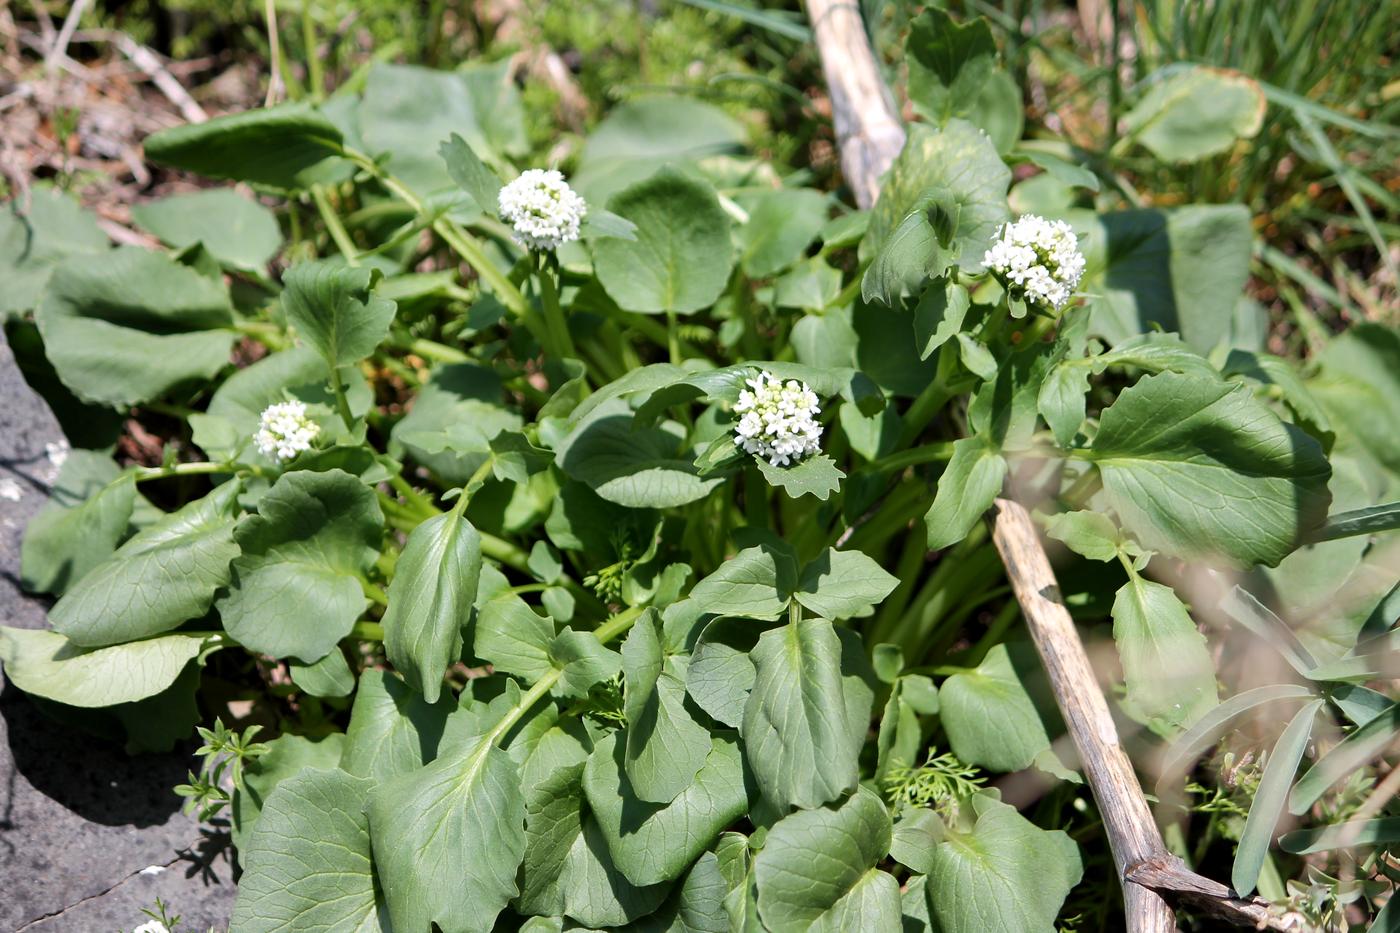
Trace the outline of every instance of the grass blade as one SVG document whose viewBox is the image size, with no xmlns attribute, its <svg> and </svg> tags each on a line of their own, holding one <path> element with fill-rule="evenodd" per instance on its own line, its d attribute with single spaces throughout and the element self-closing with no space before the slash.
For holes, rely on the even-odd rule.
<svg viewBox="0 0 1400 933">
<path fill-rule="evenodd" d="M 1304 829 L 1288 833 L 1280 838 L 1279 843 L 1283 850 L 1293 854 L 1303 855 L 1361 845 L 1383 845 L 1400 841 L 1400 817 L 1384 817 L 1374 819 L 1346 822 L 1325 827 Z"/>
<path fill-rule="evenodd" d="M 1322 758 L 1298 781 L 1289 798 L 1290 811 L 1296 815 L 1304 814 L 1328 788 L 1368 763 L 1390 745 L 1400 731 L 1400 703 L 1394 703 L 1386 712 L 1378 715 L 1348 736 Z"/>
<path fill-rule="evenodd" d="M 1328 541 L 1346 537 L 1368 534 L 1400 528 L 1400 502 L 1392 502 L 1381 505 L 1339 513 L 1329 517 L 1326 523 L 1314 536 L 1314 541 Z"/>
<path fill-rule="evenodd" d="M 1183 773 L 1197 760 L 1202 752 L 1215 742 L 1231 720 L 1256 707 L 1273 701 L 1291 699 L 1313 699 L 1317 695 L 1306 687 L 1293 684 L 1278 684 L 1251 689 L 1227 699 L 1206 714 L 1181 735 L 1171 747 L 1163 763 L 1162 775 L 1158 782 L 1159 787 L 1170 778 Z"/>
<path fill-rule="evenodd" d="M 1231 877 L 1232 886 L 1239 897 L 1246 897 L 1254 891 L 1277 824 L 1287 801 L 1288 791 L 1310 738 L 1313 720 L 1325 701 L 1316 699 L 1305 707 L 1291 720 L 1271 752 L 1248 815 L 1237 850 Z"/>
</svg>

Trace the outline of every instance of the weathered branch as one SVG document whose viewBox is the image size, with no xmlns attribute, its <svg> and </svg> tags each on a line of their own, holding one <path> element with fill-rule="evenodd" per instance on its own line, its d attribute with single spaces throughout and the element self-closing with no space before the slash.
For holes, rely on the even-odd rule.
<svg viewBox="0 0 1400 933">
<path fill-rule="evenodd" d="M 1158 892 L 1169 900 L 1195 910 L 1216 920 L 1238 926 L 1259 930 L 1292 931 L 1296 933 L 1305 928 L 1298 918 L 1277 914 L 1266 900 L 1256 897 L 1237 899 L 1227 886 L 1191 872 L 1180 859 L 1170 855 L 1163 855 L 1128 865 L 1127 878 L 1134 883 Z"/>
</svg>

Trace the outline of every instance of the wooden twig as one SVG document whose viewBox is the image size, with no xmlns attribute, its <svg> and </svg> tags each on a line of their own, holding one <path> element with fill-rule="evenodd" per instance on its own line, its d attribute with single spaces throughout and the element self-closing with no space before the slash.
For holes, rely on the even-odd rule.
<svg viewBox="0 0 1400 933">
<path fill-rule="evenodd" d="M 859 4 L 850 0 L 807 0 L 807 8 L 830 96 L 842 171 L 859 207 L 866 210 L 873 205 L 878 195 L 882 177 L 904 145 L 905 135 L 866 35 Z"/>
<path fill-rule="evenodd" d="M 1225 885 L 1205 878 L 1189 870 L 1181 860 L 1171 855 L 1162 855 L 1128 865 L 1127 878 L 1134 883 L 1158 892 L 1168 899 L 1216 920 L 1240 927 L 1295 933 L 1307 929 L 1306 923 L 1298 915 L 1277 913 L 1263 898 L 1240 899 Z"/>
</svg>

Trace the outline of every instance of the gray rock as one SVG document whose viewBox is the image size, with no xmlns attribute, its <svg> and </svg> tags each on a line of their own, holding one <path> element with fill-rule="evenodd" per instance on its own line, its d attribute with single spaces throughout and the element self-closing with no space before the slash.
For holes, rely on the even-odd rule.
<svg viewBox="0 0 1400 933">
<path fill-rule="evenodd" d="M 180 931 L 224 930 L 230 916 L 234 890 L 227 833 L 205 826 L 180 812 L 181 801 L 170 791 L 195 765 L 190 746 L 175 754 L 128 757 L 118 745 L 63 727 L 45 716 L 33 701 L 0 678 L 0 900 L 0 929 L 33 933 L 109 933 L 133 929 L 149 919 L 140 911 L 153 906 L 158 895 L 181 920 Z M 24 526 L 43 503 L 67 445 L 51 411 L 23 380 L 7 344 L 0 338 L 0 489 L 0 623 L 13 626 L 44 627 L 47 601 L 22 592 L 18 583 L 20 544 Z"/>
</svg>

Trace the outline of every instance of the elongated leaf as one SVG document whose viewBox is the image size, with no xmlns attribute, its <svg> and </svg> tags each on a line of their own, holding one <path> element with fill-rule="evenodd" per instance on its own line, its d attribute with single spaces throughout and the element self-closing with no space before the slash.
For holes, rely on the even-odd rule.
<svg viewBox="0 0 1400 933">
<path fill-rule="evenodd" d="M 486 166 L 462 137 L 454 132 L 439 148 L 439 153 L 446 165 L 448 173 L 459 186 L 471 196 L 481 211 L 495 217 L 498 209 L 498 195 L 502 185 L 500 179 L 493 170 Z"/>
<path fill-rule="evenodd" d="M 315 933 L 377 933 L 384 928 L 372 865 L 368 821 L 363 807 L 372 783 L 340 771 L 307 770 L 280 783 L 264 803 L 255 831 L 240 850 L 241 875 L 232 921 L 235 928 L 252 933 L 277 933 L 291 929 Z"/>
<path fill-rule="evenodd" d="M 659 617 L 649 610 L 632 628 L 621 650 L 626 689 L 625 713 L 628 725 L 624 761 L 631 788 L 642 801 L 667 804 L 691 784 L 711 751 L 710 733 L 692 717 L 685 707 L 685 670 L 683 658 L 667 655 L 663 649 Z"/>
<path fill-rule="evenodd" d="M 729 219 L 708 184 L 665 168 L 611 198 L 607 209 L 636 225 L 635 240 L 608 237 L 594 242 L 595 271 L 606 292 L 625 310 L 652 314 L 666 312 L 689 314 L 713 304 L 727 283 L 734 261 Z"/>
<path fill-rule="evenodd" d="M 1232 887 L 1239 897 L 1247 897 L 1253 892 L 1279 820 L 1283 812 L 1289 789 L 1310 739 L 1313 720 L 1326 701 L 1319 698 L 1310 703 L 1294 716 L 1274 746 L 1269 756 L 1240 838 L 1232 871 Z"/>
<path fill-rule="evenodd" d="M 340 131 L 318 110 L 300 102 L 220 117 L 201 124 L 191 124 L 157 132 L 144 141 L 145 156 L 154 161 L 211 177 L 263 184 L 278 188 L 297 189 L 306 187 L 316 178 L 314 171 L 324 160 L 341 152 L 342 138 Z"/>
<path fill-rule="evenodd" d="M 1008 468 L 1005 458 L 987 441 L 979 437 L 958 439 L 954 444 L 952 457 L 939 480 L 934 500 L 925 517 L 929 549 L 945 548 L 962 540 L 991 505 L 1000 491 Z"/>
<path fill-rule="evenodd" d="M 1112 608 L 1113 632 L 1126 679 L 1128 703 L 1141 714 L 1175 729 L 1188 727 L 1218 703 L 1214 664 L 1207 643 L 1171 587 L 1143 579 L 1135 573 L 1118 592 Z"/>
<path fill-rule="evenodd" d="M 368 808 L 374 857 L 394 930 L 427 930 L 435 922 L 444 933 L 486 933 L 493 928 L 497 915 L 516 894 L 515 873 L 525 850 L 525 804 L 515 763 L 486 736 L 419 769 L 379 785 L 371 792 Z"/>
<path fill-rule="evenodd" d="M 718 618 L 706 626 L 696 643 L 687 666 L 687 693 L 701 709 L 718 721 L 735 728 L 741 725 L 744 709 L 756 676 L 756 670 L 750 655 L 765 627 L 749 619 Z"/>
<path fill-rule="evenodd" d="M 1325 541 L 1354 536 L 1371 534 L 1400 528 L 1400 503 L 1393 502 L 1377 506 L 1349 511 L 1330 516 L 1325 524 L 1314 536 L 1314 540 Z"/>
<path fill-rule="evenodd" d="M 970 306 L 970 299 L 966 288 L 958 283 L 944 280 L 938 280 L 930 284 L 923 294 L 914 312 L 915 339 L 922 359 L 927 359 L 936 350 L 960 332 Z"/>
<path fill-rule="evenodd" d="M 282 475 L 259 503 L 259 513 L 241 522 L 234 533 L 242 553 L 233 563 L 233 576 L 228 593 L 216 605 L 228 632 L 250 651 L 313 662 L 323 657 L 349 632 L 366 605 L 359 578 L 376 560 L 383 519 L 374 492 L 348 473 L 332 470 L 321 473 L 300 471 Z"/>
<path fill-rule="evenodd" d="M 721 831 L 745 813 L 748 806 L 741 750 L 732 734 L 712 737 L 703 766 L 679 795 L 665 805 L 649 804 L 636 799 L 634 787 L 625 775 L 622 736 L 614 733 L 598 743 L 583 773 L 583 788 L 614 863 L 632 884 L 645 886 L 677 878 L 718 836 Z"/>
<path fill-rule="evenodd" d="M 856 756 L 867 722 L 851 722 L 841 672 L 841 644 L 830 622 L 820 619 L 807 619 L 764 632 L 751 656 L 757 670 L 754 685 L 745 707 L 741 728 L 749 764 L 764 797 L 780 808 L 819 806 L 850 791 L 859 779 Z M 860 736 L 853 746 L 852 735 Z"/>
<path fill-rule="evenodd" d="M 209 378 L 228 363 L 234 336 L 228 293 L 223 285 L 159 253 L 126 246 L 97 256 L 74 257 L 58 265 L 35 315 L 49 357 L 63 383 L 81 399 L 112 405 L 130 405 L 156 398 L 185 381 Z"/>
<path fill-rule="evenodd" d="M 437 699 L 447 667 L 461 654 L 463 625 L 475 602 L 482 563 L 480 535 L 458 508 L 421 523 L 411 532 L 399 558 L 387 593 L 389 604 L 383 619 L 386 653 L 391 663 L 432 702 Z"/>
<path fill-rule="evenodd" d="M 1092 455 L 1102 474 L 1106 495 L 1126 528 L 1146 547 L 1188 559 L 1220 558 L 1240 566 L 1263 563 L 1274 566 L 1323 520 L 1328 499 L 1326 486 L 1331 470 L 1317 442 L 1296 427 L 1283 423 L 1246 388 L 1166 371 L 1140 380 L 1103 413 Z"/>
<path fill-rule="evenodd" d="M 1331 786 L 1370 762 L 1390 745 L 1400 731 L 1400 703 L 1393 703 L 1386 712 L 1378 715 L 1350 734 L 1313 765 L 1294 786 L 1288 800 L 1290 812 L 1297 816 L 1305 813 Z"/>
<path fill-rule="evenodd" d="M 371 354 L 387 333 L 396 309 L 395 303 L 371 294 L 378 275 L 369 268 L 355 268 L 324 262 L 295 264 L 286 274 L 282 303 L 289 323 L 296 328 L 300 338 L 319 352 L 331 368 L 355 362 Z"/>
<path fill-rule="evenodd" d="M 1237 585 L 1221 601 L 1221 610 L 1259 637 L 1260 641 L 1274 649 L 1299 673 L 1306 676 L 1317 666 L 1317 662 L 1287 624 L 1242 587 Z"/>
<path fill-rule="evenodd" d="M 769 830 L 763 847 L 754 861 L 759 913 L 768 929 L 778 933 L 793 933 L 815 929 L 842 929 L 832 923 L 848 914 L 853 904 L 841 902 L 850 897 L 862 902 L 868 894 L 872 899 L 871 919 L 884 918 L 899 917 L 897 888 L 869 875 L 880 874 L 873 866 L 888 852 L 891 829 L 890 815 L 877 795 L 862 786 L 835 806 L 799 811 L 784 817 Z M 877 924 L 869 929 L 885 929 L 889 927 Z M 822 859 L 813 859 L 813 853 L 823 853 Z"/>
<path fill-rule="evenodd" d="M 49 613 L 53 628 L 80 646 L 97 647 L 142 638 L 168 631 L 207 612 L 219 587 L 229 582 L 229 563 L 240 553 L 233 537 L 238 481 L 223 484 L 203 498 L 190 503 L 135 536 L 71 588 Z"/>
<path fill-rule="evenodd" d="M 978 819 L 970 832 L 952 832 L 935 849 L 927 886 L 930 909 L 944 933 L 983 933 L 990 930 L 1014 930 L 1029 933 L 1050 933 L 1067 893 L 1079 882 L 1083 869 L 1076 844 L 1062 831 L 1044 831 L 1020 815 L 1014 808 L 980 794 L 972 799 Z"/>
<path fill-rule="evenodd" d="M 13 198 L 0 209 L 0 276 L 6 283 L 4 294 L 0 296 L 0 312 L 15 312 L 29 310 L 38 302 L 55 264 L 70 255 L 106 252 L 110 245 L 108 238 L 97 225 L 95 216 L 82 209 L 77 200 L 69 194 L 50 187 L 38 186 L 28 191 L 28 198 Z"/>
<path fill-rule="evenodd" d="M 151 697 L 168 688 L 205 647 L 205 636 L 175 634 L 103 648 L 85 649 L 75 646 L 59 634 L 46 630 L 20 629 L 0 626 L 0 658 L 6 678 L 24 692 L 71 706 L 86 707 L 107 707 Z"/>
<path fill-rule="evenodd" d="M 1227 724 L 1236 717 L 1265 703 L 1289 699 L 1314 699 L 1317 693 L 1304 686 L 1289 684 L 1280 684 L 1256 688 L 1232 696 L 1207 712 L 1176 740 L 1163 762 L 1159 787 L 1170 779 L 1178 778 L 1193 766 L 1202 753 L 1218 739 Z"/>
<path fill-rule="evenodd" d="M 1282 835 L 1279 840 L 1280 847 L 1290 853 L 1303 855 L 1332 850 L 1345 847 L 1387 845 L 1400 841 L 1400 817 L 1384 817 L 1380 818 L 1344 822 L 1322 827 L 1302 829 Z"/>
</svg>

